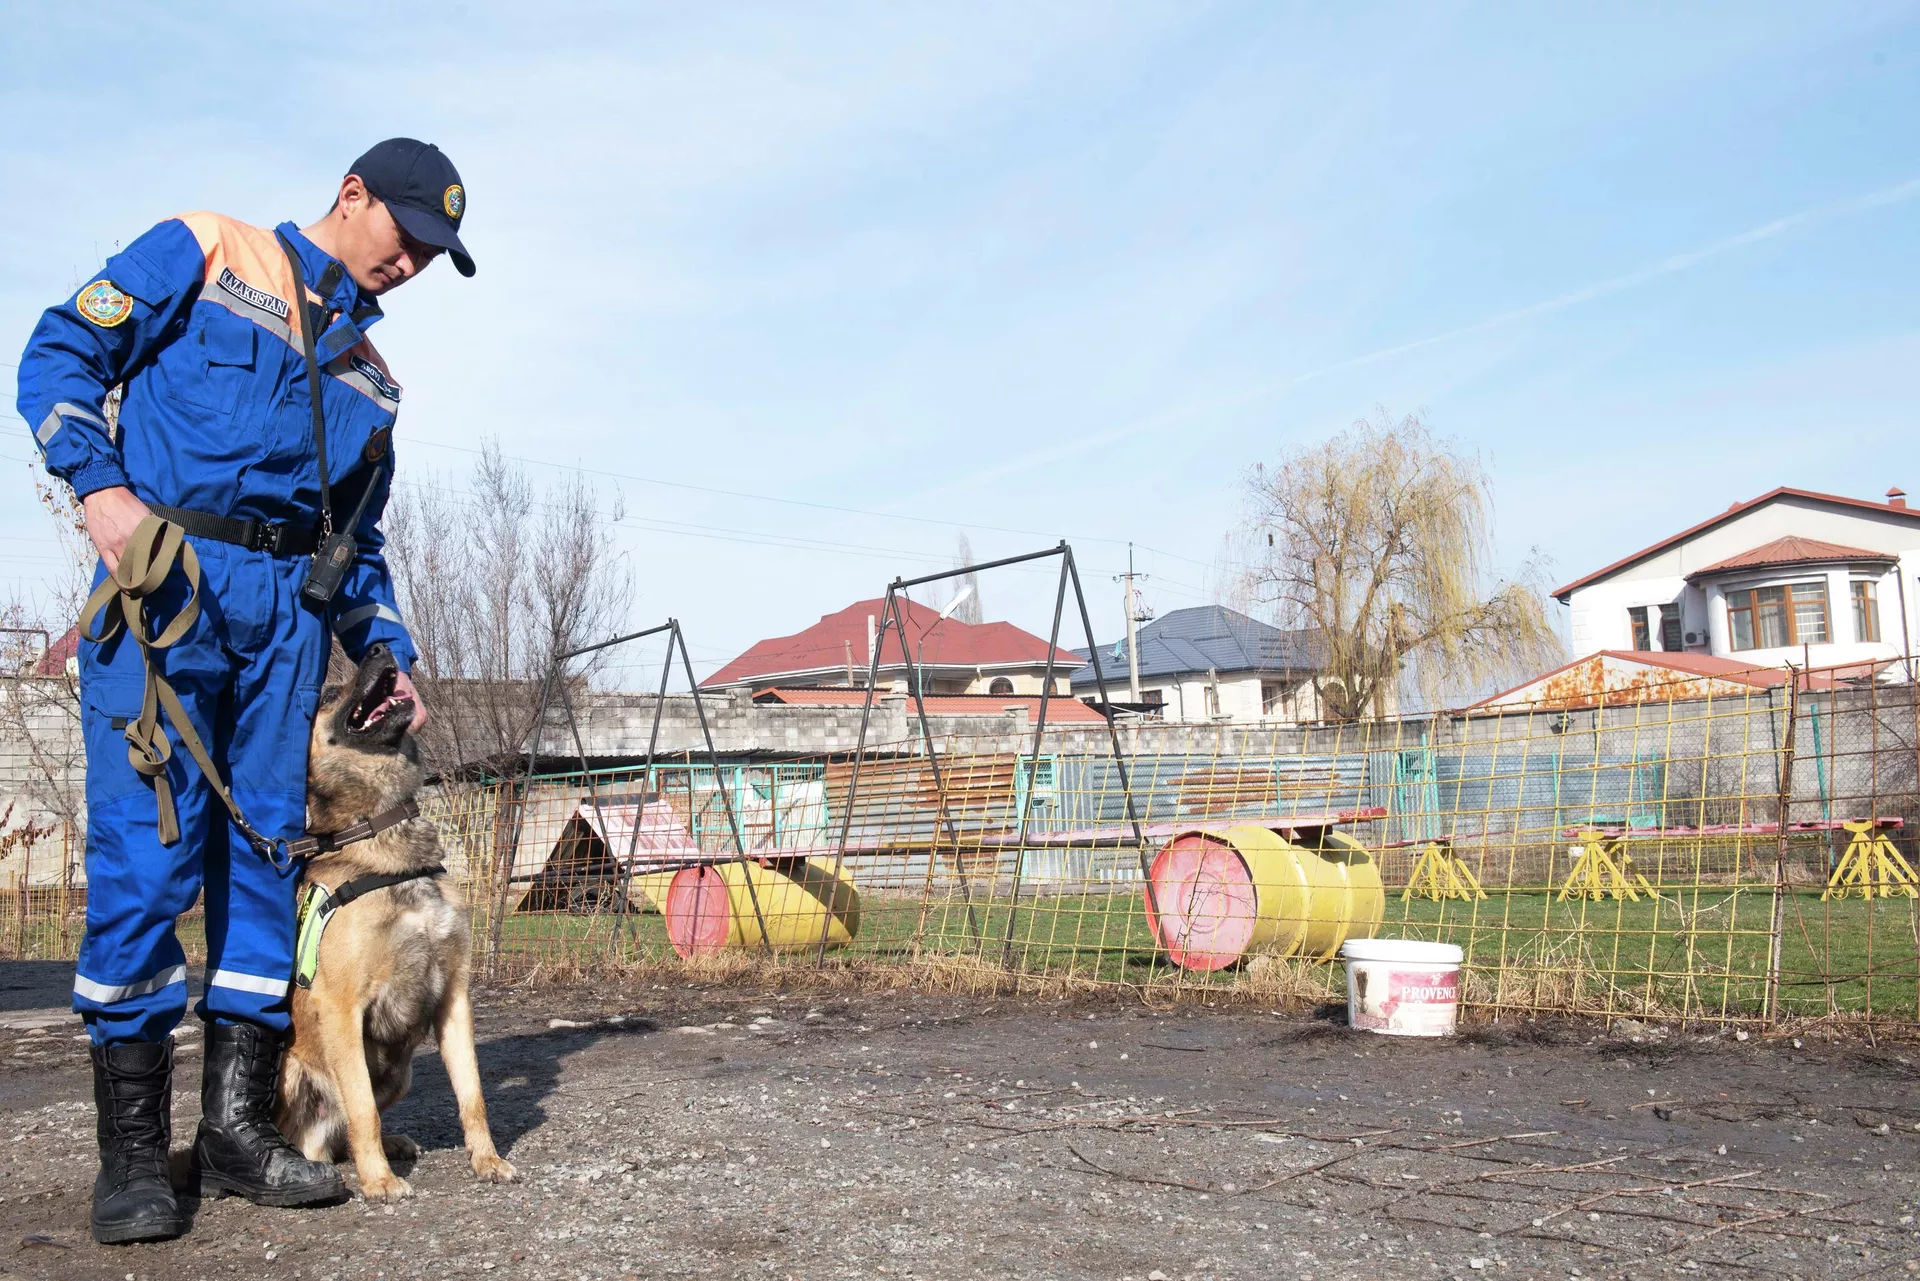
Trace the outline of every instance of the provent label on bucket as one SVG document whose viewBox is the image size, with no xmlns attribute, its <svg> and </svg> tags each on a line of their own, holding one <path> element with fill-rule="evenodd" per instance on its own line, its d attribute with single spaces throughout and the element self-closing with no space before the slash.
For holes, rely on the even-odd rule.
<svg viewBox="0 0 1920 1281">
<path fill-rule="evenodd" d="M 1460 982 L 1458 970 L 1423 968 L 1397 968 L 1387 962 L 1350 962 L 1350 1022 L 1354 1028 L 1414 1036 L 1445 1036 L 1454 1031 Z"/>
<path fill-rule="evenodd" d="M 1394 1009 L 1406 1004 L 1457 1004 L 1459 974 L 1455 972 L 1440 974 L 1395 971 L 1389 975 L 1389 1005 Z"/>
</svg>

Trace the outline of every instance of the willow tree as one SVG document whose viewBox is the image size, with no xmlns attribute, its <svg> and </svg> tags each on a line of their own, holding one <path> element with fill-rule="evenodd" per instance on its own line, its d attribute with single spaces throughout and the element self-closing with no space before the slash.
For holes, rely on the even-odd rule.
<svg viewBox="0 0 1920 1281">
<path fill-rule="evenodd" d="M 1246 479 L 1255 554 L 1250 579 L 1256 598 L 1276 608 L 1284 623 L 1317 633 L 1322 668 L 1316 682 L 1322 716 L 1337 721 L 1384 714 L 1394 702 L 1404 676 L 1433 705 L 1496 679 L 1539 671 L 1562 651 L 1541 592 L 1527 577 L 1501 578 L 1493 572 L 1489 481 L 1480 461 L 1436 439 L 1418 414 L 1393 422 L 1383 413 L 1313 448 L 1295 450 L 1272 469 L 1257 465 Z"/>
</svg>

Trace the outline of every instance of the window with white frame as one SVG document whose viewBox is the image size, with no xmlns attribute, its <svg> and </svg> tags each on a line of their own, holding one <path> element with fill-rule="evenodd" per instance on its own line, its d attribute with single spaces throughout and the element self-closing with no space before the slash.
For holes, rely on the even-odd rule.
<svg viewBox="0 0 1920 1281">
<path fill-rule="evenodd" d="M 1861 642 L 1878 642 L 1880 638 L 1879 606 L 1877 599 L 1877 585 L 1870 581 L 1855 581 L 1850 584 L 1853 613 L 1855 640 Z"/>
<path fill-rule="evenodd" d="M 1827 643 L 1831 636 L 1826 580 L 1812 580 L 1794 583 L 1742 589 L 1726 592 L 1731 648 L 1735 651 Z"/>
</svg>

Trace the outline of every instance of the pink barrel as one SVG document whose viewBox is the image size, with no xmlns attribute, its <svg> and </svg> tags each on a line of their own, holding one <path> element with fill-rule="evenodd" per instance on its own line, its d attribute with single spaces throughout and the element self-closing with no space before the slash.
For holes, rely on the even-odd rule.
<svg viewBox="0 0 1920 1281">
<path fill-rule="evenodd" d="M 1166 844 L 1151 863 L 1148 920 L 1156 939 L 1177 965 L 1190 970 L 1215 971 L 1236 964 L 1252 941 L 1257 921 L 1257 899 L 1251 874 L 1241 855 L 1227 842 L 1199 833 L 1187 833 Z"/>
</svg>

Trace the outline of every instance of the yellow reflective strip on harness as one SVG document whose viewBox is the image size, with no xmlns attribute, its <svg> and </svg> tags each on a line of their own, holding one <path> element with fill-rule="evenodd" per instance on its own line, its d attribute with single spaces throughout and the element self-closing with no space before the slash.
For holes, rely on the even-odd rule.
<svg viewBox="0 0 1920 1281">
<path fill-rule="evenodd" d="M 336 907 L 328 887 L 311 881 L 304 888 L 297 914 L 295 960 L 295 984 L 302 988 L 310 988 L 317 973 L 322 935 Z"/>
</svg>

